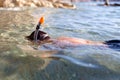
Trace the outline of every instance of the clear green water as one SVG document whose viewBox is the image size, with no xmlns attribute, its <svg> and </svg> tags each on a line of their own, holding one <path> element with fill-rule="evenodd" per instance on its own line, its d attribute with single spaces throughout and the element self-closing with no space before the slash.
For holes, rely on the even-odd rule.
<svg viewBox="0 0 120 80">
<path fill-rule="evenodd" d="M 108 7 L 96 6 L 92 4 L 94 3 L 79 3 L 77 4 L 78 8 L 74 10 L 62 9 L 47 8 L 27 9 L 19 10 L 11 9 L 13 10 L 6 9 L 1 9 L 0 12 L 0 67 L 0 80 L 120 80 L 120 52 L 107 48 L 103 47 L 89 46 L 82 46 L 75 48 L 70 48 L 62 49 L 57 52 L 52 50 L 46 51 L 48 50 L 36 50 L 32 47 L 37 46 L 37 45 L 31 43 L 25 39 L 25 36 L 29 35 L 35 28 L 35 26 L 40 16 L 44 16 L 45 18 L 45 24 L 43 25 L 44 29 L 51 37 L 56 38 L 60 36 L 65 36 L 81 38 L 87 39 L 95 41 L 102 41 L 114 39 L 120 39 L 120 7 Z M 52 58 L 46 58 L 34 57 L 35 55 L 39 56 L 48 55 L 52 53 Z"/>
</svg>

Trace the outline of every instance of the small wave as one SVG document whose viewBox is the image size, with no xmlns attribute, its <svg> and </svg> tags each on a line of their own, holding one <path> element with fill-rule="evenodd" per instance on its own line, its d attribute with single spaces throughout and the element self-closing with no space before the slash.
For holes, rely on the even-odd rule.
<svg viewBox="0 0 120 80">
<path fill-rule="evenodd" d="M 77 59 L 67 56 L 63 55 L 52 55 L 49 57 L 54 58 L 61 58 L 65 60 L 70 61 L 70 62 L 80 66 L 92 68 L 98 68 L 98 66 L 91 63 L 86 63 Z"/>
</svg>

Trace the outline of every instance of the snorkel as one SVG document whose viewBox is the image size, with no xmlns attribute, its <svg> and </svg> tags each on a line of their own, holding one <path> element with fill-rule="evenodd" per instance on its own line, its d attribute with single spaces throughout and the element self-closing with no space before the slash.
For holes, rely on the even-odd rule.
<svg viewBox="0 0 120 80">
<path fill-rule="evenodd" d="M 34 33 L 34 41 L 37 42 L 37 39 L 39 31 L 41 28 L 41 24 L 45 23 L 44 22 L 44 17 L 41 17 L 36 27 L 36 29 Z"/>
<path fill-rule="evenodd" d="M 43 25 L 44 21 L 44 17 L 41 17 L 36 27 L 36 30 L 42 28 L 40 27 L 41 25 L 42 23 Z"/>
<path fill-rule="evenodd" d="M 26 40 L 27 38 L 28 40 L 37 42 L 37 41 L 41 39 L 39 39 L 40 37 L 40 33 L 43 34 L 44 34 L 46 33 L 40 30 L 41 28 L 41 26 L 44 22 L 44 17 L 41 17 L 39 20 L 39 21 L 36 27 L 36 30 L 32 32 L 29 36 L 26 36 Z"/>
</svg>

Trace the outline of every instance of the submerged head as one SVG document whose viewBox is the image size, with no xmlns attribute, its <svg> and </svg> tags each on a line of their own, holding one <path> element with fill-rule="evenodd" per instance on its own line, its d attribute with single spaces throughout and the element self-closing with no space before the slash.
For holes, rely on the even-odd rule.
<svg viewBox="0 0 120 80">
<path fill-rule="evenodd" d="M 44 22 L 44 17 L 41 17 L 36 27 L 36 30 L 32 32 L 29 36 L 25 37 L 29 40 L 34 41 L 42 41 L 50 39 L 50 38 L 46 32 L 40 30 L 41 23 L 42 25 Z"/>
<path fill-rule="evenodd" d="M 50 39 L 50 38 L 46 32 L 40 30 L 36 30 L 34 31 L 28 36 L 26 38 L 31 41 L 42 41 Z"/>
</svg>

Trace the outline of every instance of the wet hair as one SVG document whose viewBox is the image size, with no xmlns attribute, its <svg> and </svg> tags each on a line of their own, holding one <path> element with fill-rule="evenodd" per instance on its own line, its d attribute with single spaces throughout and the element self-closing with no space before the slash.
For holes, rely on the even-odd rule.
<svg viewBox="0 0 120 80">
<path fill-rule="evenodd" d="M 110 41 L 105 41 L 104 44 L 108 45 L 108 47 L 115 50 L 120 51 L 120 40 L 108 40 Z"/>
<path fill-rule="evenodd" d="M 27 39 L 33 41 L 42 41 L 50 39 L 50 38 L 47 33 L 42 31 L 38 29 L 36 29 L 36 30 L 32 32 L 29 36 L 26 36 Z"/>
</svg>

